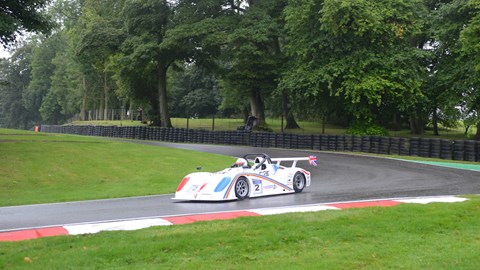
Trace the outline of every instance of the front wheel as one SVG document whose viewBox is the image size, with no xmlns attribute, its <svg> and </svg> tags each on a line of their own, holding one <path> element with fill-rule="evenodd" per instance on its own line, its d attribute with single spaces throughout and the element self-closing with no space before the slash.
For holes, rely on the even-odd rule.
<svg viewBox="0 0 480 270">
<path fill-rule="evenodd" d="M 293 183 L 293 187 L 295 192 L 298 193 L 302 192 L 306 184 L 305 176 L 301 173 L 300 172 L 296 172 L 294 176 Z"/>
<path fill-rule="evenodd" d="M 235 194 L 238 199 L 239 200 L 243 200 L 247 198 L 249 194 L 249 185 L 247 179 L 243 177 L 241 177 L 236 181 L 235 188 Z"/>
</svg>

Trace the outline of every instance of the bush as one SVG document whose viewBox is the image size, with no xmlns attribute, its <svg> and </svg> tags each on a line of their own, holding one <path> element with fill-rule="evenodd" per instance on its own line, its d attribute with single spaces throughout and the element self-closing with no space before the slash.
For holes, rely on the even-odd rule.
<svg viewBox="0 0 480 270">
<path fill-rule="evenodd" d="M 274 130 L 269 127 L 265 125 L 266 126 L 259 126 L 252 128 L 256 131 L 267 132 L 274 132 L 272 131 Z"/>
<path fill-rule="evenodd" d="M 345 133 L 347 134 L 354 135 L 371 135 L 384 136 L 388 136 L 389 134 L 387 130 L 383 127 L 373 124 L 355 124 L 351 126 L 350 126 Z"/>
</svg>

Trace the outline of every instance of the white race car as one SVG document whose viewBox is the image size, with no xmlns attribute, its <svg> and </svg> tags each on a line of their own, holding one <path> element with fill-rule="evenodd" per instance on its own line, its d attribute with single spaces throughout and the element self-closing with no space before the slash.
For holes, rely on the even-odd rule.
<svg viewBox="0 0 480 270">
<path fill-rule="evenodd" d="M 243 157 L 238 159 L 231 167 L 215 173 L 203 172 L 198 172 L 192 173 L 183 178 L 176 190 L 174 200 L 182 200 L 217 201 L 228 200 L 243 200 L 249 197 L 255 197 L 288 193 L 298 193 L 311 184 L 311 172 L 295 166 L 298 161 L 308 160 L 311 165 L 317 166 L 316 156 L 296 158 L 271 158 L 266 154 L 248 154 Z M 280 162 L 291 162 L 291 166 L 282 166 Z"/>
</svg>

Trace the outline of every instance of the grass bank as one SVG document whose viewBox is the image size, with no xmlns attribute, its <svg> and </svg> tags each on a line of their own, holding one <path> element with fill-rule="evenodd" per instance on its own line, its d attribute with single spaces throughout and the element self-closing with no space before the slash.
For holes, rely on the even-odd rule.
<svg viewBox="0 0 480 270">
<path fill-rule="evenodd" d="M 222 169 L 231 164 L 234 159 L 219 155 L 209 154 L 191 151 L 116 142 L 105 139 L 71 135 L 38 133 L 0 129 L 0 188 L 0 206 L 96 199 L 171 193 L 175 192 L 176 187 L 183 177 L 190 172 L 195 171 L 198 165 L 202 165 L 205 171 L 214 171 Z"/>
<path fill-rule="evenodd" d="M 390 159 L 396 159 L 408 161 L 425 164 L 433 165 L 437 166 L 454 168 L 467 170 L 480 171 L 480 162 L 475 162 L 456 160 L 452 160 L 435 158 L 431 158 L 415 156 L 386 155 L 382 154 L 378 154 L 358 152 L 331 152 L 337 154 L 341 154 L 361 156 L 366 156 L 383 158 Z"/>
<path fill-rule="evenodd" d="M 480 226 L 480 197 L 471 196 L 469 201 L 449 204 L 439 203 L 424 205 L 412 205 L 406 204 L 388 208 L 369 208 L 257 217 L 245 217 L 233 220 L 203 222 L 186 225 L 152 228 L 130 232 L 104 232 L 93 235 L 52 237 L 20 242 L 0 243 L 0 269 L 230 269 L 480 269 L 480 236 L 477 231 Z"/>
</svg>

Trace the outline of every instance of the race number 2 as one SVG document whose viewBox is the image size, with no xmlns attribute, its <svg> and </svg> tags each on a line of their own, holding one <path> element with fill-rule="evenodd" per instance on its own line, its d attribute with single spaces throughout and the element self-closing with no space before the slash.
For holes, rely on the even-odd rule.
<svg viewBox="0 0 480 270">
<path fill-rule="evenodd" d="M 253 180 L 253 193 L 255 194 L 259 194 L 263 193 L 262 182 L 261 180 Z"/>
</svg>

